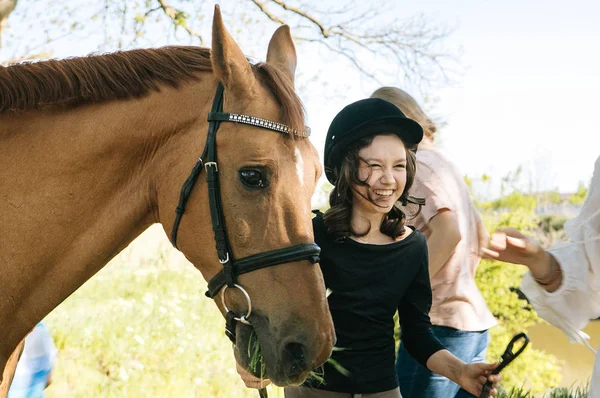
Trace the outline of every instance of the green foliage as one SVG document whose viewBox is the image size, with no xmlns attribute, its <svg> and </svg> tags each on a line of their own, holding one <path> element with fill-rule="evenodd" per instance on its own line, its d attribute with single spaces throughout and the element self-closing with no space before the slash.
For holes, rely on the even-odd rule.
<svg viewBox="0 0 600 398">
<path fill-rule="evenodd" d="M 537 240 L 542 246 L 547 247 L 564 238 L 563 226 L 567 218 L 563 216 L 549 215 L 538 216 L 534 211 L 538 205 L 554 205 L 564 203 L 560 193 L 554 191 L 524 195 L 519 189 L 523 170 L 519 167 L 501 179 L 502 197 L 492 201 L 480 203 L 476 201 L 481 211 L 487 228 L 491 232 L 505 227 L 515 228 Z M 527 331 L 527 328 L 544 321 L 539 318 L 533 309 L 519 293 L 518 289 L 522 277 L 526 270 L 523 266 L 502 263 L 495 261 L 483 260 L 479 266 L 476 277 L 476 281 L 489 307 L 498 320 L 499 325 L 491 330 L 491 341 L 488 351 L 488 360 L 492 361 L 497 360 L 514 334 Z M 548 388 L 559 384 L 561 379 L 559 371 L 562 364 L 554 357 L 535 348 L 534 341 L 520 358 L 503 371 L 503 386 L 511 392 L 502 390 L 498 397 L 534 397 L 547 392 Z M 552 390 L 547 397 L 587 397 L 586 388 L 579 388 L 570 390 L 562 389 Z M 568 201 L 573 204 L 582 203 L 587 193 L 584 185 L 580 184 L 578 191 Z"/>
<path fill-rule="evenodd" d="M 533 342 L 531 347 L 526 348 L 524 352 L 509 366 L 502 371 L 503 378 L 502 385 L 506 388 L 514 388 L 518 386 L 526 386 L 528 390 L 534 393 L 541 393 L 547 390 L 549 386 L 555 386 L 559 384 L 561 379 L 559 368 L 561 364 L 554 356 L 547 354 L 543 351 L 535 349 L 535 345 Z M 519 327 L 516 323 L 511 320 L 503 320 L 497 326 L 490 331 L 491 342 L 488 348 L 487 357 L 489 361 L 497 361 L 500 357 L 513 335 L 516 334 L 515 329 L 519 332 L 526 331 L 526 327 Z"/>
<path fill-rule="evenodd" d="M 539 205 L 557 205 L 563 203 L 563 200 L 560 194 L 560 192 L 556 191 L 545 191 L 547 192 L 542 192 L 535 194 L 536 197 Z"/>
<path fill-rule="evenodd" d="M 185 12 L 181 11 L 177 11 L 174 15 L 173 19 L 176 25 L 184 27 L 186 27 L 189 16 Z"/>
<path fill-rule="evenodd" d="M 484 213 L 483 218 L 484 218 L 484 222 L 488 231 L 494 231 L 499 228 L 515 228 L 525 232 L 525 233 L 534 229 L 539 224 L 539 219 L 537 215 L 533 213 L 533 209 L 526 209 L 518 208 L 512 211 L 496 212 L 492 212 Z"/>
<path fill-rule="evenodd" d="M 589 387 L 585 386 L 583 387 L 577 387 L 572 389 L 564 388 L 558 388 L 551 391 L 548 398 L 588 398 L 588 393 Z"/>
<path fill-rule="evenodd" d="M 541 233 L 548 234 L 554 232 L 558 232 L 563 230 L 565 222 L 568 220 L 568 217 L 560 215 L 541 215 L 539 218 L 538 228 Z"/>
<path fill-rule="evenodd" d="M 532 213 L 537 205 L 536 197 L 532 195 L 524 195 L 516 191 L 512 193 L 490 202 L 481 203 L 482 210 L 503 210 L 514 211 L 519 210 Z"/>
<path fill-rule="evenodd" d="M 584 184 L 580 182 L 577 192 L 569 197 L 569 202 L 572 204 L 578 205 L 579 204 L 583 204 L 584 201 L 586 196 L 587 196 L 588 190 Z"/>
<path fill-rule="evenodd" d="M 515 388 L 508 392 L 502 389 L 499 390 L 497 397 L 500 398 L 535 398 L 535 395 L 529 391 L 527 391 L 521 388 Z"/>
<path fill-rule="evenodd" d="M 564 388 L 560 388 L 554 389 L 547 394 L 543 394 L 545 398 L 588 398 L 588 387 L 576 387 L 571 389 Z M 508 392 L 502 389 L 499 390 L 497 397 L 500 398 L 535 398 L 537 395 L 523 388 L 519 387 L 513 389 Z"/>
<path fill-rule="evenodd" d="M 507 191 L 519 191 L 518 186 L 521 180 L 523 170 L 522 166 L 518 166 L 514 171 L 507 173 L 507 175 L 501 178 L 501 193 L 504 197 Z"/>
<path fill-rule="evenodd" d="M 490 330 L 491 341 L 487 353 L 489 362 L 498 360 L 513 336 L 542 321 L 524 298 L 519 296 L 518 289 L 521 280 L 527 269 L 523 266 L 503 263 L 496 261 L 482 260 L 476 275 L 476 282 L 490 309 L 498 321 L 498 325 Z M 517 392 L 515 388 L 526 386 L 529 394 L 543 393 L 550 386 L 557 386 L 560 382 L 560 363 L 556 358 L 536 349 L 533 343 L 519 358 L 503 371 L 503 386 Z M 508 195 L 489 203 L 483 203 L 481 207 L 486 210 L 482 215 L 489 232 L 508 227 L 515 228 L 527 234 L 540 229 L 543 223 L 534 212 L 536 201 L 534 195 L 524 195 L 516 191 Z M 547 226 L 551 227 L 554 223 L 549 219 L 545 219 Z M 517 397 L 534 395 L 511 395 Z"/>
<path fill-rule="evenodd" d="M 463 178 L 463 179 L 469 190 L 470 191 L 472 191 L 473 184 L 473 180 L 469 177 L 465 175 Z"/>
<path fill-rule="evenodd" d="M 487 357 L 489 361 L 498 361 L 511 338 L 517 333 L 526 332 L 529 327 L 541 321 L 527 301 L 519 297 L 517 290 L 521 279 L 526 270 L 523 266 L 502 263 L 495 261 L 484 260 L 480 265 L 476 277 L 477 283 L 488 306 L 498 321 L 498 325 L 490 330 L 490 344 L 488 348 Z M 549 386 L 554 386 L 560 383 L 559 363 L 556 358 L 543 352 L 528 347 L 519 358 L 508 367 L 503 370 L 503 385 L 509 388 L 525 384 L 532 391 L 537 393 L 542 392 Z"/>
<path fill-rule="evenodd" d="M 256 391 L 245 387 L 235 369 L 235 363 L 230 342 L 224 335 L 224 319 L 213 302 L 204 296 L 206 283 L 199 272 L 182 259 L 179 264 L 173 265 L 173 249 L 167 247 L 148 260 L 129 260 L 122 255 L 108 265 L 52 312 L 45 320 L 55 339 L 59 353 L 51 385 L 47 390 L 48 398 L 79 397 L 85 398 L 160 397 L 256 397 Z M 269 397 L 283 397 L 283 389 L 269 386 Z"/>
<path fill-rule="evenodd" d="M 539 321 L 539 319 L 527 301 L 520 298 L 516 291 L 525 272 L 526 268 L 522 266 L 502 263 L 495 261 L 483 260 L 480 265 L 476 277 L 476 281 L 489 308 L 502 325 L 503 331 L 511 335 L 520 332 L 522 328 L 531 326 Z"/>
</svg>

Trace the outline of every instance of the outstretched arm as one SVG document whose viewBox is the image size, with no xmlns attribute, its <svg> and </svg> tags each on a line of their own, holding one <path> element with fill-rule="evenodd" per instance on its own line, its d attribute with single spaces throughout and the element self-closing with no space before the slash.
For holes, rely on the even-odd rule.
<svg viewBox="0 0 600 398">
<path fill-rule="evenodd" d="M 530 270 L 532 276 L 541 287 L 548 292 L 554 292 L 560 287 L 563 279 L 562 270 L 556 259 L 536 242 L 515 229 L 508 228 L 493 232 L 489 247 L 481 249 L 486 258 L 495 259 L 499 261 L 526 265 Z"/>
</svg>

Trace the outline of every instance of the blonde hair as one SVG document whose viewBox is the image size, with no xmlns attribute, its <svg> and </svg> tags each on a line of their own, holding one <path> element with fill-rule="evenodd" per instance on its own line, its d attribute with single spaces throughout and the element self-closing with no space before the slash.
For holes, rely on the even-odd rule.
<svg viewBox="0 0 600 398">
<path fill-rule="evenodd" d="M 403 90 L 395 87 L 381 87 L 374 92 L 371 96 L 371 98 L 377 98 L 385 100 L 395 105 L 409 118 L 414 120 L 420 124 L 423 129 L 425 136 L 432 141 L 434 140 L 434 134 L 438 131 L 436 126 L 417 103 L 415 99 Z"/>
</svg>

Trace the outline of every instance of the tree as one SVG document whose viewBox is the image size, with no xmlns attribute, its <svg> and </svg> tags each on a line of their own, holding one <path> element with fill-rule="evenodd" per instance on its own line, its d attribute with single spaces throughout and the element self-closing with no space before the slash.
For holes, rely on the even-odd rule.
<svg viewBox="0 0 600 398">
<path fill-rule="evenodd" d="M 435 23 L 421 14 L 402 20 L 388 16 L 388 8 L 362 2 L 350 2 L 342 7 L 334 2 L 305 5 L 296 0 L 234 0 L 221 8 L 226 18 L 242 22 L 235 25 L 236 37 L 254 38 L 265 27 L 271 29 L 278 24 L 285 23 L 291 26 L 298 44 L 339 57 L 360 72 L 362 76 L 376 80 L 393 70 L 418 87 L 449 82 L 453 76 L 452 68 L 458 66 L 457 56 L 443 51 L 443 43 L 452 30 L 444 25 Z M 100 51 L 169 44 L 190 44 L 207 45 L 212 11 L 212 3 L 187 0 L 144 0 L 133 2 L 122 0 L 90 0 L 83 8 L 80 1 L 72 0 L 57 2 L 50 0 L 21 0 L 19 20 L 11 26 L 12 42 L 21 42 L 20 50 L 11 58 L 29 57 L 41 48 L 45 52 L 52 47 L 52 43 L 72 34 L 93 41 Z M 38 36 L 32 43 L 21 44 L 29 30 Z"/>
</svg>

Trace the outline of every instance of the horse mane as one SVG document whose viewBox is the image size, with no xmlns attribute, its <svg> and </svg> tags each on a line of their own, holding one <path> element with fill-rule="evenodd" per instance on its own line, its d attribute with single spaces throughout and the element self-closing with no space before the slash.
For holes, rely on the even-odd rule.
<svg viewBox="0 0 600 398">
<path fill-rule="evenodd" d="M 6 67 L 0 66 L 0 112 L 38 110 L 46 108 L 69 108 L 84 104 L 143 97 L 153 91 L 159 91 L 161 85 L 176 87 L 185 82 L 198 79 L 197 72 L 212 72 L 210 49 L 190 46 L 169 46 L 161 48 L 140 49 L 81 57 L 16 64 Z M 292 82 L 278 69 L 265 63 L 250 65 L 258 79 L 269 88 L 282 108 L 282 121 L 294 128 L 300 130 L 304 128 L 304 109 L 294 90 Z"/>
</svg>

